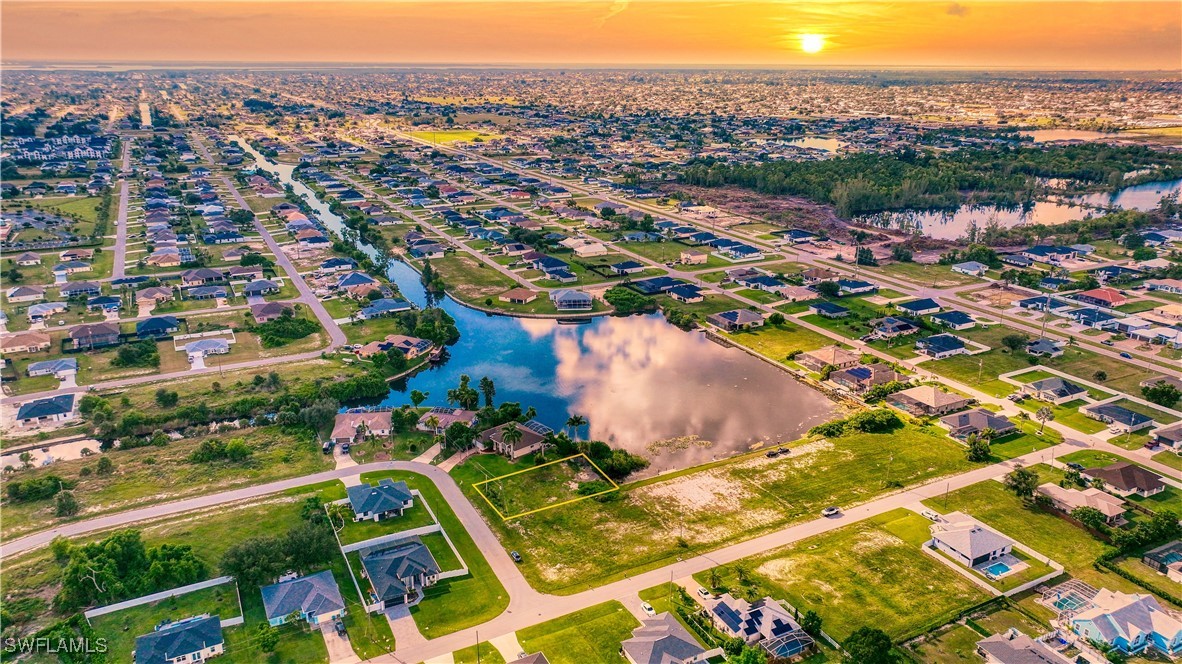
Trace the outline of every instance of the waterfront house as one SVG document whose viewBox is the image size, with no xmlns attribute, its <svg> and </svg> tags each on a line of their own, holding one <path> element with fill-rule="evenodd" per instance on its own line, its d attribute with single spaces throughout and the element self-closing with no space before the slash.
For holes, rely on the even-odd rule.
<svg viewBox="0 0 1182 664">
<path fill-rule="evenodd" d="M 515 460 L 523 456 L 540 451 L 545 440 L 545 435 L 551 432 L 550 428 L 535 421 L 531 420 L 525 423 L 505 423 L 485 430 L 478 435 L 477 442 L 484 449 L 506 456 L 511 460 Z M 504 432 L 511 424 L 515 426 L 520 434 L 520 439 L 512 443 L 505 441 L 503 436 Z"/>
<path fill-rule="evenodd" d="M 827 366 L 832 366 L 836 369 L 845 369 L 858 365 L 861 354 L 843 349 L 835 345 L 825 347 L 811 351 L 803 352 L 796 356 L 795 361 L 807 369 L 814 372 L 820 372 Z"/>
<path fill-rule="evenodd" d="M 969 398 L 960 396 L 956 394 L 944 391 L 934 385 L 920 385 L 896 393 L 887 398 L 890 404 L 914 415 L 934 416 L 948 414 L 963 409 L 973 401 Z"/>
<path fill-rule="evenodd" d="M 334 443 L 352 443 L 370 437 L 389 437 L 392 429 L 392 416 L 390 411 L 356 411 L 336 414 L 334 426 L 329 439 Z"/>
<path fill-rule="evenodd" d="M 569 289 L 561 289 L 550 292 L 550 298 L 556 309 L 560 311 L 589 311 L 593 309 L 593 299 L 590 294 L 580 291 Z"/>
<path fill-rule="evenodd" d="M 742 330 L 762 326 L 765 322 L 762 314 L 745 309 L 736 309 L 717 313 L 707 316 L 707 322 L 728 331 Z"/>
</svg>

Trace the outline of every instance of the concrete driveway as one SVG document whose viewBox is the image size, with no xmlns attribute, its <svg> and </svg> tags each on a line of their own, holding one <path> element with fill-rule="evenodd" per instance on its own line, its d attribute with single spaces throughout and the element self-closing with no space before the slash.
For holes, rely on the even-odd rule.
<svg viewBox="0 0 1182 664">
<path fill-rule="evenodd" d="M 328 622 L 320 625 L 320 631 L 326 643 L 330 664 L 357 664 L 362 660 L 356 655 L 347 639 L 337 634 L 332 623 Z"/>
</svg>

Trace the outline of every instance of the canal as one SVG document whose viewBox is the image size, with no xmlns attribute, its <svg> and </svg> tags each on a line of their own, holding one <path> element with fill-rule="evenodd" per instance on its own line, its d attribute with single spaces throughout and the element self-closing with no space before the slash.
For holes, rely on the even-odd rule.
<svg viewBox="0 0 1182 664">
<path fill-rule="evenodd" d="M 497 402 L 512 401 L 536 408 L 539 421 L 560 430 L 571 414 L 583 415 L 590 422 L 581 435 L 608 442 L 651 459 L 650 473 L 700 464 L 767 444 L 790 441 L 831 416 L 835 405 L 820 393 L 794 380 L 781 370 L 738 349 L 721 346 L 698 332 L 686 332 L 666 322 L 660 314 L 625 317 L 599 317 L 581 325 L 488 314 L 468 308 L 448 297 L 437 304 L 454 317 L 462 338 L 447 349 L 447 360 L 394 383 L 383 405 L 409 404 L 408 393 L 413 388 L 429 394 L 424 405 L 447 406 L 446 393 L 467 373 L 474 383 L 486 375 L 495 382 Z M 323 225 L 340 234 L 343 220 L 292 174 L 294 166 L 272 163 L 240 139 L 235 139 L 254 156 L 259 167 L 277 176 L 310 204 Z M 415 271 L 403 262 L 391 260 L 386 274 L 415 305 L 426 306 L 428 297 Z M 378 257 L 376 248 L 361 246 L 370 256 Z"/>
</svg>

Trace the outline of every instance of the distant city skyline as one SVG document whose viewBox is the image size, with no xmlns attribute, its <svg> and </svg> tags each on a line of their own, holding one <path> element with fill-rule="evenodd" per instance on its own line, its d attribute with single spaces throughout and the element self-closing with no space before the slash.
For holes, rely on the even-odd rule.
<svg viewBox="0 0 1182 664">
<path fill-rule="evenodd" d="M 311 3 L 275 0 L 128 2 L 120 0 L 72 1 L 8 0 L 2 4 L 2 57 L 5 62 L 323 63 L 328 64 L 494 66 L 638 66 L 980 68 L 1081 70 L 1182 70 L 1182 3 L 1135 0 L 1056 0 L 860 2 L 809 0 L 802 2 L 714 2 L 702 0 L 565 0 L 560 2 L 436 0 L 384 0 Z"/>
</svg>

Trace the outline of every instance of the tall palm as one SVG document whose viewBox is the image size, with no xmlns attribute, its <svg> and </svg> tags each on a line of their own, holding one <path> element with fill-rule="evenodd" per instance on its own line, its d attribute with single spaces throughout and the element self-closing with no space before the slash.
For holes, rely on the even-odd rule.
<svg viewBox="0 0 1182 664">
<path fill-rule="evenodd" d="M 587 419 L 581 415 L 575 414 L 570 416 L 566 422 L 566 426 L 573 428 L 575 440 L 578 441 L 579 437 L 579 429 L 588 423 Z"/>
<path fill-rule="evenodd" d="M 523 433 L 518 427 L 516 422 L 510 422 L 502 431 L 501 436 L 502 442 L 511 450 L 523 439 Z"/>
<path fill-rule="evenodd" d="M 1035 418 L 1040 421 L 1039 435 L 1043 432 L 1046 422 L 1054 420 L 1054 413 L 1049 407 L 1043 406 L 1036 411 Z"/>
</svg>

